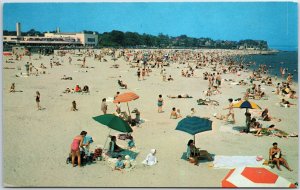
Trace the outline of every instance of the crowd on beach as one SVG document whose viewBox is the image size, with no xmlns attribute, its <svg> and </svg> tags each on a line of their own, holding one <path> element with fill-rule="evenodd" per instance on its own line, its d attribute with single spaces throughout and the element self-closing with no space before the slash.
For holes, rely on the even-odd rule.
<svg viewBox="0 0 300 190">
<path fill-rule="evenodd" d="M 249 71 L 249 63 L 242 63 L 235 60 L 235 56 L 243 56 L 242 52 L 238 54 L 234 51 L 209 51 L 205 52 L 190 50 L 160 50 L 162 49 L 148 50 L 116 49 L 105 48 L 100 51 L 92 50 L 81 50 L 80 52 L 72 50 L 63 50 L 57 51 L 55 56 L 53 55 L 49 63 L 49 67 L 65 65 L 60 57 L 67 57 L 68 64 L 73 64 L 72 57 L 79 56 L 77 61 L 81 61 L 80 68 L 88 68 L 87 57 L 92 58 L 100 62 L 106 62 L 109 56 L 113 61 L 123 59 L 133 69 L 138 81 L 142 82 L 149 77 L 152 77 L 152 73 L 159 73 L 163 82 L 176 82 L 179 78 L 172 76 L 167 71 L 170 65 L 178 68 L 179 77 L 196 78 L 207 81 L 207 90 L 202 92 L 205 99 L 198 102 L 199 105 L 206 105 L 212 102 L 211 98 L 222 94 L 222 90 L 224 83 L 230 83 L 233 85 L 238 85 L 244 88 L 244 96 L 236 100 L 232 98 L 228 98 L 228 106 L 223 105 L 223 110 L 229 111 L 226 114 L 216 113 L 214 117 L 225 122 L 236 123 L 235 119 L 234 104 L 240 101 L 253 99 L 254 100 L 262 100 L 266 99 L 270 96 L 279 96 L 281 100 L 278 104 L 283 107 L 287 108 L 296 105 L 289 100 L 298 99 L 293 81 L 293 75 L 288 73 L 286 80 L 279 82 L 277 78 L 266 75 L 266 66 L 262 65 L 257 70 Z M 268 108 L 264 108 L 261 112 L 247 110 L 245 114 L 246 118 L 246 127 L 240 132 L 247 133 L 253 132 L 257 136 L 262 136 L 263 131 L 269 132 L 270 136 L 285 137 L 290 136 L 279 133 L 276 127 L 276 122 L 282 122 L 281 118 L 272 117 Z M 70 156 L 73 167 L 77 159 L 77 166 L 81 166 L 82 157 L 80 152 L 85 152 L 86 158 L 92 154 L 92 160 L 96 160 L 101 156 L 99 147 L 92 151 L 89 150 L 90 145 L 93 141 L 86 131 L 83 131 L 73 139 L 70 150 Z M 105 153 L 106 156 L 116 159 L 114 170 L 122 170 L 125 168 L 130 168 L 132 158 L 128 155 L 123 155 L 122 152 L 126 149 L 133 150 L 136 146 L 132 134 L 126 134 L 125 139 L 128 140 L 128 145 L 125 149 L 118 145 L 116 136 L 108 136 L 111 140 L 108 148 Z M 114 104 L 114 114 L 127 122 L 133 127 L 137 127 L 143 123 L 141 116 L 141 112 L 139 108 L 134 109 L 135 118 L 131 118 L 131 114 L 121 109 L 120 102 Z M 187 160 L 193 164 L 198 165 L 200 157 L 204 156 L 207 160 L 212 161 L 213 157 L 206 151 L 198 149 L 195 145 L 193 140 L 189 140 L 187 144 Z M 281 150 L 277 147 L 277 143 L 273 143 L 273 147 L 269 151 L 269 161 L 274 162 L 279 170 L 282 163 L 288 170 L 292 171 L 287 162 L 282 156 Z M 177 99 L 194 98 L 187 92 L 183 94 L 161 94 L 157 95 L 157 114 L 164 113 L 164 98 Z M 40 74 L 46 74 L 47 67 L 43 63 L 38 67 L 27 61 L 24 66 L 26 76 L 37 76 Z M 185 115 L 181 113 L 180 108 L 174 106 L 170 111 L 170 119 L 179 119 L 185 117 L 192 117 L 196 115 L 195 109 L 192 106 L 190 113 Z M 91 90 L 86 83 L 82 89 L 77 83 L 73 88 L 67 87 L 62 93 L 82 93 L 89 94 Z M 158 162 L 156 156 L 157 150 L 152 148 L 142 164 L 152 166 Z M 108 114 L 108 108 L 107 99 L 103 98 L 100 106 L 99 113 Z M 120 88 L 127 89 L 131 86 L 119 76 L 117 82 Z M 41 93 L 36 90 L 35 100 L 38 110 L 45 109 L 40 106 L 41 98 Z M 248 73 L 248 81 L 243 80 L 235 81 L 236 76 L 240 76 L 242 72 Z M 273 94 L 268 94 L 263 90 L 263 86 L 269 86 L 275 89 Z M 78 111 L 78 102 L 72 100 L 71 111 Z M 269 127 L 264 128 L 259 120 L 266 121 L 270 123 Z M 11 93 L 17 92 L 15 83 L 13 83 L 9 91 Z M 210 68 L 210 71 L 203 72 L 201 77 L 195 73 L 200 73 L 202 68 Z M 72 80 L 73 77 L 64 75 L 60 80 Z M 224 74 L 232 74 L 232 79 L 223 79 Z M 21 60 L 23 57 L 15 55 L 15 59 Z M 115 100 L 120 94 L 119 90 L 114 96 Z M 118 64 L 114 63 L 113 67 L 118 69 Z M 23 72 L 15 77 L 24 76 Z M 101 152 L 104 151 L 105 147 L 102 147 Z M 184 69 L 178 67 L 184 65 Z M 214 106 L 219 104 L 213 102 Z"/>
</svg>

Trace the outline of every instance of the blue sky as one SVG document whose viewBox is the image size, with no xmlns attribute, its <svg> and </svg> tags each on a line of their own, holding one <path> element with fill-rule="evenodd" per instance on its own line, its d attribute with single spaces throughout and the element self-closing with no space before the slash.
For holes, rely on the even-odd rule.
<svg viewBox="0 0 300 190">
<path fill-rule="evenodd" d="M 283 49 L 290 50 L 298 47 L 298 22 L 297 17 L 298 11 L 296 3 L 288 2 L 235 2 L 231 3 L 227 2 L 217 3 L 193 2 L 187 3 L 179 2 L 151 3 L 147 2 L 141 3 L 93 3 L 5 3 L 3 9 L 3 30 L 15 30 L 16 22 L 21 22 L 23 32 L 32 29 L 40 31 L 51 31 L 59 27 L 62 32 L 79 32 L 83 30 L 88 30 L 97 31 L 101 33 L 116 30 L 127 31 L 157 35 L 159 33 L 167 34 L 171 36 L 177 36 L 183 34 L 193 37 L 209 37 L 215 40 L 234 40 L 249 39 L 266 40 L 271 48 Z"/>
</svg>

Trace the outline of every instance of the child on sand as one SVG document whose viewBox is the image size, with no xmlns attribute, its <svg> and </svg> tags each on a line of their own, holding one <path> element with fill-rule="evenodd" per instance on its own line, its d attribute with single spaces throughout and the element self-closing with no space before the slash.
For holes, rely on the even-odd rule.
<svg viewBox="0 0 300 190">
<path fill-rule="evenodd" d="M 122 160 L 122 156 L 120 155 L 118 155 L 117 159 L 118 159 L 115 165 L 115 170 L 117 170 L 122 171 L 120 170 L 124 169 L 124 164 Z"/>
<path fill-rule="evenodd" d="M 129 139 L 128 144 L 128 148 L 130 149 L 135 148 L 135 143 L 132 136 L 129 136 L 128 139 Z"/>
</svg>

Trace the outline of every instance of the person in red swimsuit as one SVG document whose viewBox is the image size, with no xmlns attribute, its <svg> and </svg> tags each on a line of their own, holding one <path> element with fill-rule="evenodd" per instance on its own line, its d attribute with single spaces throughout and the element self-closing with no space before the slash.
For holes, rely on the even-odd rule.
<svg viewBox="0 0 300 190">
<path fill-rule="evenodd" d="M 75 167 L 75 158 L 77 155 L 78 162 L 78 166 L 81 167 L 81 160 L 80 151 L 80 147 L 83 147 L 83 140 L 87 133 L 86 131 L 82 131 L 80 134 L 81 135 L 76 136 L 73 140 L 72 144 L 71 145 L 72 162 L 73 167 Z"/>
</svg>

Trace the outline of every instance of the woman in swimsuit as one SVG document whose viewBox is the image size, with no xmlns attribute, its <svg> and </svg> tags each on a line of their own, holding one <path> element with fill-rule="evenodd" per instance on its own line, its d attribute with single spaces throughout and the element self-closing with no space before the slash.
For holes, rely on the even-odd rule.
<svg viewBox="0 0 300 190">
<path fill-rule="evenodd" d="M 162 95 L 159 95 L 158 102 L 157 103 L 158 109 L 158 113 L 164 112 L 162 110 L 163 102 Z"/>
<path fill-rule="evenodd" d="M 232 118 L 234 124 L 235 122 L 234 114 L 233 105 L 233 100 L 232 98 L 228 99 L 229 102 L 229 104 L 230 102 L 229 107 L 223 109 L 229 109 L 229 113 L 227 114 L 226 119 L 228 122 L 228 118 L 231 114 Z"/>
<path fill-rule="evenodd" d="M 73 140 L 72 144 L 71 145 L 72 162 L 73 167 L 75 167 L 75 158 L 77 155 L 78 162 L 78 166 L 81 167 L 81 160 L 80 151 L 80 147 L 83 147 L 83 140 L 87 133 L 86 131 L 82 131 L 80 134 L 81 135 L 76 136 Z"/>
<path fill-rule="evenodd" d="M 281 162 L 289 171 L 293 171 L 289 166 L 287 162 L 284 158 L 280 157 L 282 156 L 281 151 L 277 146 L 278 145 L 275 141 L 272 148 L 270 148 L 269 153 L 269 160 L 272 162 L 276 162 L 277 169 L 281 171 L 280 164 Z"/>
<path fill-rule="evenodd" d="M 39 91 L 36 91 L 36 101 L 38 110 L 41 110 L 41 107 L 39 103 L 40 103 L 40 95 Z"/>
</svg>

